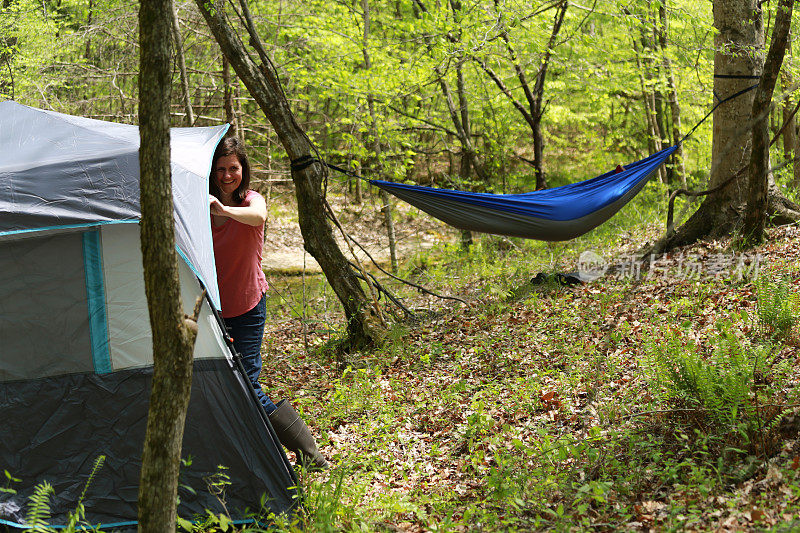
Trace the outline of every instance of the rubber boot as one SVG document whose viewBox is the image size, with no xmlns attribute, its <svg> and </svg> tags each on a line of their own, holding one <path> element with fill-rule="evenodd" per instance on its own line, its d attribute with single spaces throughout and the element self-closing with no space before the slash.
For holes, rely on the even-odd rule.
<svg viewBox="0 0 800 533">
<path fill-rule="evenodd" d="M 305 467 L 309 469 L 321 470 L 328 467 L 328 463 L 319 451 L 315 441 L 308 427 L 288 402 L 284 399 L 277 404 L 277 409 L 269 415 L 270 421 L 282 445 L 296 454 L 299 462 Z"/>
</svg>

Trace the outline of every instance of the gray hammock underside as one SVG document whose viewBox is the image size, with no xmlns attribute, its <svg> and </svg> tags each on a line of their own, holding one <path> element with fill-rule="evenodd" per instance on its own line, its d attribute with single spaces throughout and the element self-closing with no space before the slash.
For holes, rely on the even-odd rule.
<svg viewBox="0 0 800 533">
<path fill-rule="evenodd" d="M 465 230 L 516 237 L 548 241 L 563 241 L 575 238 L 588 232 L 607 221 L 640 192 L 648 180 L 642 181 L 615 201 L 585 216 L 576 219 L 559 221 L 533 217 L 432 196 L 415 190 L 386 188 L 395 196 L 454 227 Z"/>
</svg>

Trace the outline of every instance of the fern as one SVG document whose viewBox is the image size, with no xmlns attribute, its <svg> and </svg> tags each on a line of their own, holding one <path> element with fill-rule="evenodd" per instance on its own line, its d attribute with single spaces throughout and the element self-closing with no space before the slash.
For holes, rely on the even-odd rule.
<svg viewBox="0 0 800 533">
<path fill-rule="evenodd" d="M 662 345 L 653 349 L 654 361 L 652 366 L 668 398 L 681 400 L 697 408 L 706 410 L 717 423 L 724 425 L 735 425 L 750 418 L 754 411 L 750 398 L 755 373 L 764 371 L 766 356 L 764 350 L 745 348 L 734 336 L 722 336 L 709 354 L 693 344 L 683 345 L 676 339 L 671 339 Z"/>
<path fill-rule="evenodd" d="M 50 531 L 48 522 L 51 518 L 50 509 L 50 499 L 54 494 L 54 488 L 46 480 L 35 487 L 33 494 L 30 496 L 28 506 L 28 513 L 26 517 L 26 521 L 29 527 L 28 531 L 41 532 L 45 532 Z"/>
<path fill-rule="evenodd" d="M 85 511 L 85 507 L 83 503 L 86 493 L 96 474 L 103 465 L 105 460 L 105 456 L 101 455 L 96 458 L 91 472 L 83 488 L 75 509 L 68 514 L 67 521 L 64 529 L 64 533 L 74 533 L 79 530 L 83 531 L 86 530 L 85 525 L 80 525 L 86 523 Z"/>
<path fill-rule="evenodd" d="M 772 419 L 764 428 L 764 432 L 767 434 L 773 433 L 778 427 L 783 418 L 795 412 L 794 406 L 785 408 L 775 416 Z"/>
<path fill-rule="evenodd" d="M 758 318 L 761 324 L 770 330 L 783 336 L 789 335 L 800 320 L 800 295 L 793 291 L 790 281 L 784 278 L 771 282 L 763 277 L 756 282 L 757 294 L 757 308 Z"/>
</svg>

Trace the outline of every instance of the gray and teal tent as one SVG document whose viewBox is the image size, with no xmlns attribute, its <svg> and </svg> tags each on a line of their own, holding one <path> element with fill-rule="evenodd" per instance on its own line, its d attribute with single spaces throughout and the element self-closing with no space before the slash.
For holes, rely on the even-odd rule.
<svg viewBox="0 0 800 533">
<path fill-rule="evenodd" d="M 152 370 L 151 332 L 144 288 L 139 237 L 139 137 L 137 127 L 70 116 L 31 108 L 10 101 L 0 102 L 0 468 L 21 481 L 10 484 L 15 493 L 0 491 L 0 525 L 24 527 L 27 503 L 36 486 L 46 481 L 54 487 L 51 525 L 63 525 L 67 513 L 76 507 L 97 456 L 106 458 L 89 485 L 83 502 L 89 522 L 109 528 L 135 525 L 138 484 Z M 188 519 L 207 510 L 229 513 L 235 521 L 249 522 L 265 502 L 266 513 L 287 513 L 297 504 L 294 474 L 223 333 L 215 308 L 219 301 L 214 264 L 208 200 L 208 177 L 213 151 L 225 131 L 224 127 L 174 129 L 171 134 L 174 215 L 184 309 L 191 309 L 205 286 L 209 297 L 202 307 L 194 356 L 194 375 L 182 455 L 191 462 L 182 469 L 180 498 L 179 515 Z M 209 491 L 209 481 L 221 465 L 230 482 L 221 498 Z"/>
</svg>

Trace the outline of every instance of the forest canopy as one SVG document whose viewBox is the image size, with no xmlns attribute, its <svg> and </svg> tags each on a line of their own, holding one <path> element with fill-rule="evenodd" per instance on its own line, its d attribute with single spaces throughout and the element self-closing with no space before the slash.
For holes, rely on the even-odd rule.
<svg viewBox="0 0 800 533">
<path fill-rule="evenodd" d="M 542 88 L 540 115 L 544 142 L 542 166 L 550 187 L 587 177 L 675 142 L 669 99 L 672 79 L 680 108 L 683 135 L 712 106 L 713 34 L 710 2 L 620 2 L 608 0 L 567 4 L 557 35 L 553 28 L 563 2 L 491 1 L 455 2 L 412 1 L 344 2 L 266 0 L 250 3 L 253 20 L 279 72 L 285 74 L 285 89 L 297 118 L 328 160 L 375 177 L 497 192 L 531 190 L 534 155 L 531 128 L 521 110 L 531 111 L 526 92 L 532 92 L 548 50 L 546 78 Z M 137 75 L 136 4 L 111 0 L 4 0 L 0 22 L 0 95 L 26 104 L 101 119 L 135 123 L 137 119 Z M 238 133 L 259 150 L 256 161 L 269 177 L 278 178 L 288 170 L 275 137 L 244 88 L 224 62 L 219 49 L 193 3 L 176 2 L 176 15 L 181 47 L 174 50 L 173 124 L 187 124 L 178 56 L 183 55 L 194 126 L 234 121 Z M 468 114 L 470 138 L 481 175 L 459 176 L 460 134 L 452 119 L 443 87 L 447 87 L 459 113 Z M 710 159 L 710 124 L 703 125 L 686 145 L 688 179 L 703 182 Z M 671 169 L 662 179 L 679 179 Z"/>
</svg>

